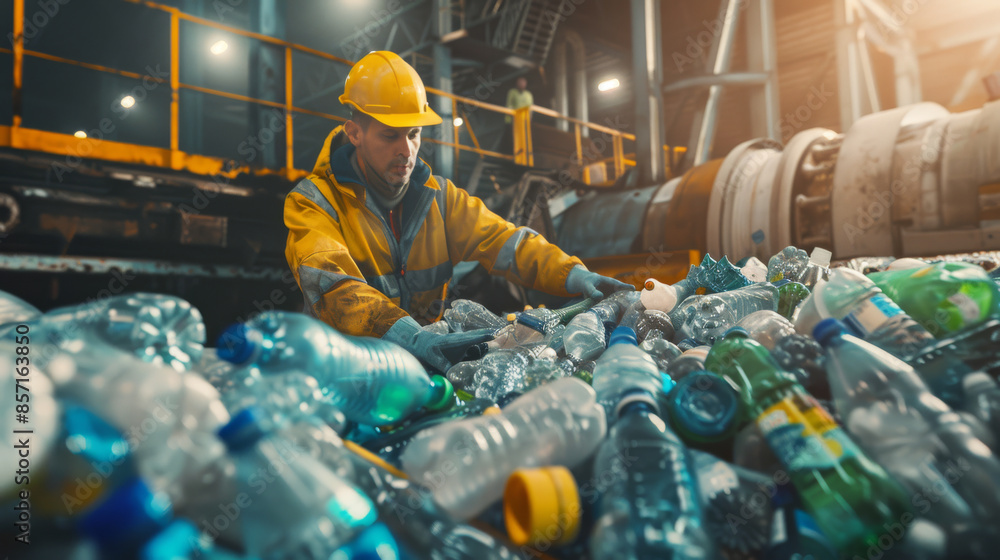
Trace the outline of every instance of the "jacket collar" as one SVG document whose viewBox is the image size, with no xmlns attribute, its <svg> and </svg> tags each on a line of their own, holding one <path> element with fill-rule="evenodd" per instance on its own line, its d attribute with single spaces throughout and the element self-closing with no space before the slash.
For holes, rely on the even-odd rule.
<svg viewBox="0 0 1000 560">
<path fill-rule="evenodd" d="M 362 178 L 358 177 L 350 160 L 356 149 L 349 141 L 341 125 L 336 128 L 327 136 L 313 169 L 313 174 L 330 178 L 332 182 L 337 188 L 350 193 L 362 200 L 366 198 L 367 185 Z M 410 180 L 410 188 L 417 186 L 435 189 L 439 188 L 430 183 L 431 169 L 422 159 L 418 157 Z"/>
</svg>

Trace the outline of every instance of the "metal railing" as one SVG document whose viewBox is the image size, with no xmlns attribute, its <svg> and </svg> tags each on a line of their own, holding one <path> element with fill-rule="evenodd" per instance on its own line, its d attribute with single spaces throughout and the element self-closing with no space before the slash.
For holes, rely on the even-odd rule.
<svg viewBox="0 0 1000 560">
<path fill-rule="evenodd" d="M 170 15 L 170 70 L 168 78 L 127 71 L 71 59 L 24 48 L 25 0 L 13 0 L 13 20 L 12 49 L 0 48 L 0 53 L 13 54 L 13 110 L 11 127 L 0 126 L 0 146 L 45 152 L 81 158 L 91 158 L 184 170 L 206 175 L 219 175 L 231 178 L 243 173 L 260 174 L 279 174 L 293 181 L 305 176 L 310 172 L 294 167 L 295 150 L 293 114 L 305 114 L 336 122 L 346 121 L 344 117 L 293 105 L 293 52 L 303 53 L 332 63 L 352 67 L 352 61 L 308 47 L 218 23 L 151 0 L 121 0 Z M 159 84 L 170 84 L 170 131 L 168 148 L 140 145 L 95 138 L 80 138 L 73 135 L 23 127 L 21 105 L 24 63 L 26 56 Z M 611 182 L 636 163 L 625 156 L 624 141 L 635 141 L 634 135 L 609 127 L 576 119 L 536 105 L 515 110 L 479 100 L 452 94 L 433 88 L 427 88 L 428 94 L 449 98 L 452 105 L 452 116 L 463 116 L 462 125 L 454 126 L 456 142 L 446 142 L 432 138 L 423 138 L 427 142 L 453 148 L 456 162 L 461 151 L 467 151 L 485 157 L 507 160 L 525 166 L 533 166 L 535 158 L 531 122 L 535 113 L 574 124 L 575 152 L 566 156 L 580 169 L 582 181 L 592 185 L 591 176 L 599 168 L 604 182 Z M 271 169 L 232 165 L 232 161 L 222 158 L 186 153 L 180 149 L 180 93 L 182 89 L 282 110 L 284 114 L 285 149 L 283 169 Z M 284 102 L 277 102 L 180 82 L 180 21 L 201 25 L 258 41 L 284 50 Z M 513 154 L 483 149 L 465 112 L 466 105 L 513 118 Z M 585 153 L 583 129 L 600 133 L 611 141 L 612 156 Z M 463 144 L 459 132 L 464 128 L 472 145 Z M 672 150 L 676 155 L 685 149 L 679 147 Z M 613 174 L 606 171 L 609 163 Z M 672 148 L 665 146 L 669 156 Z"/>
</svg>

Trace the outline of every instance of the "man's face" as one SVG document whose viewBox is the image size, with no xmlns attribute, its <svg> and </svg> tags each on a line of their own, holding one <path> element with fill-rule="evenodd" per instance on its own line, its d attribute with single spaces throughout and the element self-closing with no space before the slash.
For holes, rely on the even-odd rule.
<svg viewBox="0 0 1000 560">
<path fill-rule="evenodd" d="M 345 130 L 352 143 L 357 149 L 357 154 L 366 167 L 366 173 L 376 175 L 376 177 L 368 177 L 369 181 L 373 179 L 380 180 L 394 189 L 399 189 L 408 182 L 415 165 L 421 141 L 421 127 L 394 128 L 371 119 L 366 129 L 350 120 L 345 126 Z"/>
<path fill-rule="evenodd" d="M 526 87 L 527 85 L 527 81 L 524 77 L 519 77 L 516 81 L 516 86 L 518 89 L 523 91 Z"/>
</svg>

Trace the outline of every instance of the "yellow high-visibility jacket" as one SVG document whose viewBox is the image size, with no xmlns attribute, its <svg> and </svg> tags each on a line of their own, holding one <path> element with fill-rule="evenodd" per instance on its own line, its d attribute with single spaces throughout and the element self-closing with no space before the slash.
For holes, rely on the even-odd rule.
<svg viewBox="0 0 1000 560">
<path fill-rule="evenodd" d="M 487 209 L 483 202 L 447 181 L 432 175 L 429 167 L 419 158 L 402 204 L 402 230 L 399 242 L 391 232 L 385 213 L 370 196 L 350 163 L 355 149 L 339 126 L 327 138 L 311 174 L 288 193 L 284 206 L 284 221 L 289 230 L 285 256 L 304 296 L 306 312 L 347 334 L 380 337 L 407 312 L 422 323 L 440 319 L 453 266 L 463 261 L 477 260 L 492 274 L 501 275 L 518 284 L 555 295 L 568 296 L 564 285 L 570 269 L 582 261 L 565 253 L 528 227 L 516 227 Z"/>
</svg>

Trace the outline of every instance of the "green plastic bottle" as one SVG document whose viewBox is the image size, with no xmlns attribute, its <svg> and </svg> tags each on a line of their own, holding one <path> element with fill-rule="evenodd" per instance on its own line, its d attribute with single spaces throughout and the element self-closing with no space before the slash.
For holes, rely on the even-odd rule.
<svg viewBox="0 0 1000 560">
<path fill-rule="evenodd" d="M 919 268 L 886 271 L 869 274 L 869 278 L 902 309 L 937 338 L 944 338 L 956 332 L 980 323 L 992 316 L 1000 316 L 1000 288 L 983 268 L 975 264 L 959 262 L 942 262 Z"/>
<path fill-rule="evenodd" d="M 901 487 L 881 467 L 866 456 L 835 422 L 827 411 L 797 382 L 793 374 L 781 370 L 765 347 L 750 338 L 744 329 L 734 328 L 709 351 L 705 367 L 730 379 L 739 389 L 741 398 L 775 454 L 781 461 L 807 509 L 825 534 L 843 555 L 861 554 L 886 531 L 885 526 L 895 524 L 908 509 L 908 499 Z"/>
</svg>

